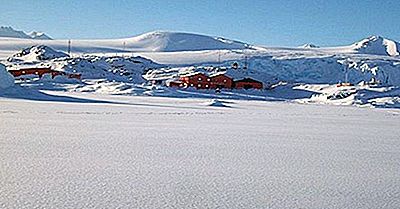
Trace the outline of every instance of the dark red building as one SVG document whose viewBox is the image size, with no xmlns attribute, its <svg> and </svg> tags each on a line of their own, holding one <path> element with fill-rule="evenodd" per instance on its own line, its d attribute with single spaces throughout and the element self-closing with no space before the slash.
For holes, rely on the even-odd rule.
<svg viewBox="0 0 400 209">
<path fill-rule="evenodd" d="M 239 89 L 263 89 L 263 83 L 259 81 L 255 80 L 251 78 L 246 78 L 234 81 L 232 78 L 222 73 L 215 74 L 208 77 L 208 76 L 202 73 L 198 72 L 180 77 L 179 80 L 167 82 L 167 86 L 172 87 L 181 88 L 185 88 L 192 87 L 198 89 L 230 89 L 234 88 Z"/>
<path fill-rule="evenodd" d="M 68 74 L 64 72 L 52 70 L 51 67 L 36 67 L 34 68 L 23 68 L 16 70 L 10 70 L 9 73 L 13 75 L 16 78 L 25 75 L 36 75 L 40 78 L 44 76 L 42 75 L 49 74 L 53 78 L 59 75 L 69 77 L 67 78 L 81 79 L 81 74 Z"/>
<path fill-rule="evenodd" d="M 210 88 L 210 78 L 208 78 L 205 74 L 201 73 L 196 73 L 194 74 L 189 75 L 181 77 L 180 76 L 180 81 L 183 83 L 184 87 L 193 87 L 199 89 L 206 89 Z"/>
<path fill-rule="evenodd" d="M 224 89 L 222 88 L 231 89 L 233 86 L 233 79 L 229 77 L 224 74 L 214 74 L 209 77 L 210 81 L 210 88 L 215 89 Z"/>
<path fill-rule="evenodd" d="M 45 74 L 50 74 L 54 71 L 49 67 L 37 67 L 35 68 L 24 68 L 16 70 L 13 70 L 9 71 L 14 77 L 18 77 L 24 75 L 36 75 L 40 77 L 41 77 Z"/>
<path fill-rule="evenodd" d="M 255 80 L 251 78 L 245 78 L 243 79 L 242 79 L 234 81 L 234 88 L 239 89 L 262 89 L 263 87 L 263 83 L 259 81 Z"/>
</svg>

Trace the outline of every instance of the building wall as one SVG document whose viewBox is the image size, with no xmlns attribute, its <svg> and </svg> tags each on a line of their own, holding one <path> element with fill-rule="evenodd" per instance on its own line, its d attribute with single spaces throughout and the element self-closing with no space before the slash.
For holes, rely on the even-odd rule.
<svg viewBox="0 0 400 209">
<path fill-rule="evenodd" d="M 210 88 L 216 89 L 217 88 L 227 88 L 229 89 L 233 87 L 233 81 L 230 77 L 223 75 L 219 75 L 210 78 Z"/>
<path fill-rule="evenodd" d="M 236 89 L 261 89 L 263 88 L 263 84 L 262 83 L 254 82 L 247 82 L 237 81 L 239 82 L 235 82 L 235 84 L 234 84 Z"/>
<path fill-rule="evenodd" d="M 186 77 L 182 77 L 180 80 L 184 83 L 187 84 L 188 87 L 193 87 L 199 89 L 206 89 L 210 88 L 210 82 L 208 77 L 203 74 L 197 74 L 195 75 L 190 76 Z"/>
<path fill-rule="evenodd" d="M 18 77 L 24 75 L 39 75 L 37 76 L 41 77 L 45 74 L 49 74 L 53 72 L 52 71 L 50 68 L 31 68 L 27 69 L 24 69 L 8 71 L 15 77 Z"/>
</svg>

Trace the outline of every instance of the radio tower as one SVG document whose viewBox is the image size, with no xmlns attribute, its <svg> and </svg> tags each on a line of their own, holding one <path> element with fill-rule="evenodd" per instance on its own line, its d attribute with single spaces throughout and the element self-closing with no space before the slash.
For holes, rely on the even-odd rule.
<svg viewBox="0 0 400 209">
<path fill-rule="evenodd" d="M 68 53 L 71 57 L 71 40 L 68 40 Z"/>
<path fill-rule="evenodd" d="M 248 67 L 248 60 L 246 59 L 248 59 L 247 55 L 245 55 L 245 59 L 244 68 L 242 68 L 246 70 Z"/>
</svg>

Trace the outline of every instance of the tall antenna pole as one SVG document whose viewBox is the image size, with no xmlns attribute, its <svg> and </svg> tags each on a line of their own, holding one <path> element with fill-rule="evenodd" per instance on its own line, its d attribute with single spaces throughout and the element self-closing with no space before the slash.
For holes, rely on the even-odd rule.
<svg viewBox="0 0 400 209">
<path fill-rule="evenodd" d="M 221 53 L 219 49 L 218 51 L 218 62 L 220 65 L 221 61 Z"/>
<path fill-rule="evenodd" d="M 246 54 L 245 56 L 245 60 L 244 69 L 246 70 L 248 67 L 248 60 L 246 59 L 248 59 Z"/>
<path fill-rule="evenodd" d="M 71 40 L 68 40 L 68 53 L 71 57 Z"/>
</svg>

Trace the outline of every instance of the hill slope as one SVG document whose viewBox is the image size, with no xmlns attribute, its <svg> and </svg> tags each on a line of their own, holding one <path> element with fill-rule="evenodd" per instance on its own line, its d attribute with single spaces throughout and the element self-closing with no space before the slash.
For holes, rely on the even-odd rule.
<svg viewBox="0 0 400 209">
<path fill-rule="evenodd" d="M 398 42 L 378 36 L 372 36 L 355 43 L 355 44 L 352 45 L 355 51 L 362 54 L 387 55 L 390 56 L 398 56 L 400 51 L 400 45 Z"/>
</svg>

